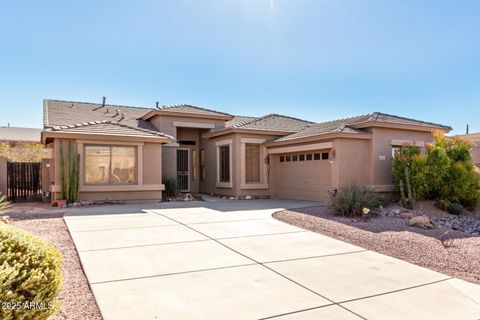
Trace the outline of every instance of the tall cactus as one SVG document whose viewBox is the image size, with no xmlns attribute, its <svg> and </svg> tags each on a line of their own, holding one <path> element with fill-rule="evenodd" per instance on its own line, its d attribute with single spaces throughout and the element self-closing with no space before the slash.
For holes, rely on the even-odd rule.
<svg viewBox="0 0 480 320">
<path fill-rule="evenodd" d="M 403 180 L 400 180 L 399 185 L 400 185 L 401 199 L 402 205 L 411 210 L 414 209 L 415 205 L 415 195 L 413 191 L 411 186 L 409 172 L 408 167 L 406 167 L 405 170 L 405 181 L 407 189 L 407 192 L 408 198 L 405 194 L 405 186 Z"/>
<path fill-rule="evenodd" d="M 70 203 L 78 202 L 79 178 L 79 173 L 80 155 L 74 152 L 74 142 L 68 142 L 67 158 L 66 164 L 65 161 L 63 141 L 61 139 L 59 148 L 60 154 L 60 170 L 62 189 L 62 198 L 66 200 Z"/>
<path fill-rule="evenodd" d="M 66 191 L 65 175 L 64 160 L 64 151 L 63 140 L 60 140 L 59 145 L 59 150 L 60 156 L 59 154 L 60 170 L 61 194 L 60 198 L 62 199 L 66 199 L 67 196 Z"/>
</svg>

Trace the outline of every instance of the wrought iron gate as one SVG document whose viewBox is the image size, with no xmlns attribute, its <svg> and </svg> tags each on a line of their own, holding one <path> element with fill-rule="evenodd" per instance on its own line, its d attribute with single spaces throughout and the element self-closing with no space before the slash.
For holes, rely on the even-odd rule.
<svg viewBox="0 0 480 320">
<path fill-rule="evenodd" d="M 7 162 L 7 197 L 9 201 L 19 202 L 26 201 L 42 201 L 42 196 L 41 171 L 42 163 L 16 162 Z"/>
<path fill-rule="evenodd" d="M 187 149 L 177 149 L 177 184 L 178 190 L 182 192 L 186 192 L 189 191 L 189 150 Z"/>
</svg>

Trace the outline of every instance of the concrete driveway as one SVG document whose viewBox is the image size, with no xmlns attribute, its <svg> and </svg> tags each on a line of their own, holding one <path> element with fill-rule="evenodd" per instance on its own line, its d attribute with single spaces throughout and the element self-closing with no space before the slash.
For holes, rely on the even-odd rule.
<svg viewBox="0 0 480 320">
<path fill-rule="evenodd" d="M 256 319 L 275 318 L 280 320 L 301 319 L 377 319 L 381 320 L 392 319 L 480 319 L 480 287 L 460 280 L 324 236 L 288 225 L 271 218 L 272 213 L 282 209 L 314 205 L 310 202 L 272 200 L 226 201 L 108 206 L 78 210 L 67 214 L 65 219 L 77 249 L 87 277 L 104 319 Z"/>
</svg>

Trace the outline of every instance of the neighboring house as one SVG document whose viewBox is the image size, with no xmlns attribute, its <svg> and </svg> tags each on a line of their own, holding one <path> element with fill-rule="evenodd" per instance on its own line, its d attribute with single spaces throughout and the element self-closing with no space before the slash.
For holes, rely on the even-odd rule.
<svg viewBox="0 0 480 320">
<path fill-rule="evenodd" d="M 73 141 L 80 158 L 80 198 L 94 201 L 117 200 L 160 200 L 163 188 L 162 177 L 175 178 L 181 191 L 196 193 L 200 192 L 237 197 L 247 196 L 272 197 L 320 201 L 328 199 L 328 191 L 349 184 L 368 185 L 376 187 L 380 192 L 391 192 L 395 190 L 391 170 L 392 151 L 404 144 L 413 144 L 421 148 L 433 140 L 431 134 L 433 130 L 451 131 L 451 127 L 376 112 L 371 114 L 332 121 L 317 123 L 271 113 L 262 117 L 242 117 L 188 105 L 180 105 L 152 108 L 142 108 L 90 103 L 50 100 L 44 100 L 44 130 L 41 140 L 54 150 L 52 181 L 54 197 L 58 197 L 60 189 L 59 150 L 60 141 Z"/>
<path fill-rule="evenodd" d="M 474 133 L 470 134 L 460 135 L 457 136 L 472 143 L 472 148 L 471 152 L 472 156 L 472 161 L 479 169 L 480 167 L 480 133 Z"/>
<path fill-rule="evenodd" d="M 12 147 L 18 144 L 27 143 L 41 143 L 41 135 L 42 129 L 32 128 L 28 128 L 12 127 L 8 126 L 6 127 L 0 127 L 0 143 L 9 143 Z"/>
</svg>

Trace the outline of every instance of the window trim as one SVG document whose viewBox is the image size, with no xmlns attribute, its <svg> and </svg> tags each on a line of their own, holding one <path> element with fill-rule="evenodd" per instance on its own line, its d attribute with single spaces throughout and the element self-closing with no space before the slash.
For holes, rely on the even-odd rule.
<svg viewBox="0 0 480 320">
<path fill-rule="evenodd" d="M 266 159 L 267 155 L 267 149 L 265 145 L 266 139 L 252 138 L 241 138 L 240 141 L 240 189 L 249 190 L 254 190 L 269 189 L 267 167 Z M 246 144 L 259 144 L 259 152 L 260 182 L 252 182 L 246 183 Z"/>
<path fill-rule="evenodd" d="M 79 185 L 90 187 L 101 186 L 105 187 L 118 186 L 131 186 L 140 185 L 140 180 L 143 185 L 143 179 L 140 179 L 141 173 L 140 175 L 139 155 L 140 149 L 138 145 L 129 145 L 109 144 L 87 143 L 85 144 L 81 144 L 78 149 L 83 151 L 80 153 L 81 163 L 81 168 Z M 89 147 L 106 147 L 110 148 L 110 162 L 109 183 L 86 183 L 86 168 L 87 164 L 86 157 L 86 149 Z M 114 147 L 125 148 L 134 148 L 135 152 L 135 183 L 111 183 L 112 167 L 112 151 Z M 142 154 L 143 152 L 143 144 L 142 146 Z"/>
<path fill-rule="evenodd" d="M 233 160 L 232 154 L 233 148 L 233 140 L 231 139 L 227 139 L 229 140 L 224 140 L 216 142 L 216 164 L 217 168 L 216 173 L 217 177 L 216 178 L 216 187 L 219 188 L 232 188 L 233 186 L 233 164 L 232 166 Z M 229 167 L 230 177 L 229 182 L 221 182 L 220 179 L 220 147 L 222 147 L 223 146 L 229 146 Z"/>
</svg>

